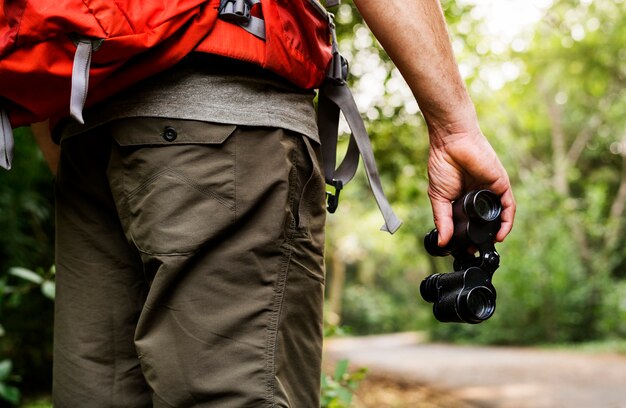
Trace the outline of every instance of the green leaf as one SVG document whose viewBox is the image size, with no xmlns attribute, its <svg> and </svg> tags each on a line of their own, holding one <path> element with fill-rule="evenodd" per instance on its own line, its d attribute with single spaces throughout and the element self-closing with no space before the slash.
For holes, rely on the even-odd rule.
<svg viewBox="0 0 626 408">
<path fill-rule="evenodd" d="M 0 381 L 2 381 L 6 379 L 10 374 L 12 370 L 12 364 L 11 360 L 6 359 L 1 361 L 0 362 Z"/>
<path fill-rule="evenodd" d="M 21 398 L 21 394 L 19 389 L 13 386 L 8 385 L 0 382 L 0 398 L 1 398 L 15 405 L 19 403 Z"/>
<path fill-rule="evenodd" d="M 9 273 L 12 275 L 39 285 L 43 283 L 44 279 L 34 271 L 24 268 L 18 267 L 10 268 Z"/>
<path fill-rule="evenodd" d="M 45 280 L 41 286 L 41 290 L 44 295 L 50 299 L 54 300 L 55 298 L 55 288 L 56 290 L 55 282 L 49 280 Z"/>
<path fill-rule="evenodd" d="M 348 407 L 350 403 L 351 403 L 353 395 L 352 391 L 348 389 L 340 389 L 342 390 L 338 390 L 338 395 L 340 400 L 346 404 Z"/>
<path fill-rule="evenodd" d="M 348 372 L 349 361 L 347 359 L 343 359 L 339 361 L 338 361 L 336 366 L 335 369 L 334 377 L 335 381 L 341 381 Z"/>
</svg>

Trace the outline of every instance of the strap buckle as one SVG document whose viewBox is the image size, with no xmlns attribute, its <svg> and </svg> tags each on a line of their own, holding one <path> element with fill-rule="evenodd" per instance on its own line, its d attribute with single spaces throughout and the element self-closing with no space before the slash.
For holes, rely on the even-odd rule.
<svg viewBox="0 0 626 408">
<path fill-rule="evenodd" d="M 347 59 L 337 52 L 338 53 L 333 53 L 332 59 L 330 63 L 329 69 L 327 73 L 327 78 L 337 85 L 341 86 L 345 84 L 347 80 L 349 73 L 349 68 Z"/>
<path fill-rule="evenodd" d="M 332 58 L 329 64 L 326 76 L 327 78 L 337 85 L 341 86 L 345 85 L 349 75 L 349 67 L 348 60 L 340 53 L 337 39 L 336 28 L 334 21 L 334 15 L 329 12 L 329 26 L 331 31 L 332 43 Z"/>
<path fill-rule="evenodd" d="M 257 17 L 251 13 L 252 8 L 257 4 L 261 7 L 260 0 L 220 0 L 219 15 L 218 17 L 222 20 L 239 26 L 261 40 L 266 41 L 266 36 L 265 23 L 262 17 Z"/>
<path fill-rule="evenodd" d="M 230 22 L 240 25 L 245 25 L 249 23 L 251 18 L 251 14 L 250 11 L 253 4 L 250 0 L 221 0 L 220 2 L 219 15 L 221 19 Z"/>
<path fill-rule="evenodd" d="M 333 180 L 328 184 L 334 187 L 334 193 L 329 191 L 326 192 L 327 202 L 327 211 L 332 214 L 337 210 L 339 202 L 340 193 L 343 188 L 343 182 L 340 180 Z"/>
</svg>

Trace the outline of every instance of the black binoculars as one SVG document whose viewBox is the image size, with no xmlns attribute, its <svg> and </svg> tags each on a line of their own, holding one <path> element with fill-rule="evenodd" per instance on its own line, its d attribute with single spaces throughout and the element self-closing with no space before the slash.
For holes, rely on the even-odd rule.
<svg viewBox="0 0 626 408">
<path fill-rule="evenodd" d="M 425 250 L 432 256 L 445 256 L 452 255 L 454 259 L 454 271 L 450 273 L 429 275 L 420 285 L 420 292 L 423 299 L 434 304 L 433 309 L 434 316 L 441 322 L 460 322 L 476 324 L 488 319 L 493 315 L 496 305 L 496 291 L 491 282 L 492 275 L 499 266 L 499 255 L 495 249 L 494 241 L 501 224 L 500 214 L 502 207 L 499 197 L 489 190 L 471 191 L 452 204 L 453 208 L 454 234 L 449 243 L 444 247 L 438 247 L 438 232 L 434 228 L 424 239 Z M 474 255 L 477 249 L 479 256 Z"/>
</svg>

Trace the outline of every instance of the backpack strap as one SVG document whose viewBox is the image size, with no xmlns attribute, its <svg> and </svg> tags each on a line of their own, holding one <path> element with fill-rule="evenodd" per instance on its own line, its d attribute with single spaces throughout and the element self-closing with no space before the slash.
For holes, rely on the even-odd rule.
<svg viewBox="0 0 626 408">
<path fill-rule="evenodd" d="M 11 169 L 14 149 L 14 143 L 13 134 L 7 111 L 0 107 L 0 167 L 9 170 Z"/>
<path fill-rule="evenodd" d="M 79 123 L 84 124 L 83 115 L 83 109 L 87 98 L 89 81 L 89 76 L 92 54 L 102 44 L 103 40 L 94 40 L 86 38 L 78 38 L 74 40 L 77 48 L 74 57 L 72 71 L 72 77 L 70 101 L 70 116 L 76 119 Z"/>
<path fill-rule="evenodd" d="M 326 183 L 333 187 L 336 191 L 327 193 L 327 210 L 332 213 L 336 210 L 338 204 L 340 191 L 353 177 L 357 169 L 360 155 L 363 159 L 366 174 L 372 191 L 385 222 L 381 229 L 392 234 L 399 228 L 402 223 L 394 213 L 384 193 L 375 161 L 369 136 L 353 96 L 346 83 L 348 72 L 347 60 L 339 53 L 334 24 L 331 16 L 331 23 L 333 46 L 333 57 L 331 61 L 326 80 L 319 90 L 318 103 L 318 124 L 323 157 Z M 351 130 L 351 134 L 347 152 L 341 164 L 336 168 L 336 155 L 339 115 L 341 110 Z"/>
</svg>

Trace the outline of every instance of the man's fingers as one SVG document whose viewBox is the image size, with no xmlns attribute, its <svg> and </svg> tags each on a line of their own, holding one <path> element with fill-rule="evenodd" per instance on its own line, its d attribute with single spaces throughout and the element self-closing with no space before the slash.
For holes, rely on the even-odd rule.
<svg viewBox="0 0 626 408">
<path fill-rule="evenodd" d="M 452 237 L 454 230 L 454 225 L 452 215 L 452 204 L 450 201 L 431 198 L 431 203 L 435 225 L 438 231 L 438 244 L 441 248 L 446 245 Z M 500 198 L 502 206 L 501 221 L 501 226 L 495 238 L 497 242 L 502 242 L 512 229 L 516 211 L 516 204 L 510 188 Z"/>
<path fill-rule="evenodd" d="M 431 198 L 431 203 L 435 225 L 438 231 L 438 245 L 441 247 L 446 245 L 452 237 L 454 228 L 452 218 L 452 206 L 450 202 L 446 200 L 439 200 Z"/>
<path fill-rule="evenodd" d="M 509 188 L 506 193 L 502 195 L 500 199 L 502 204 L 503 209 L 501 215 L 501 226 L 499 231 L 496 236 L 496 242 L 502 242 L 512 229 L 516 211 L 516 204 L 512 193 Z"/>
</svg>

